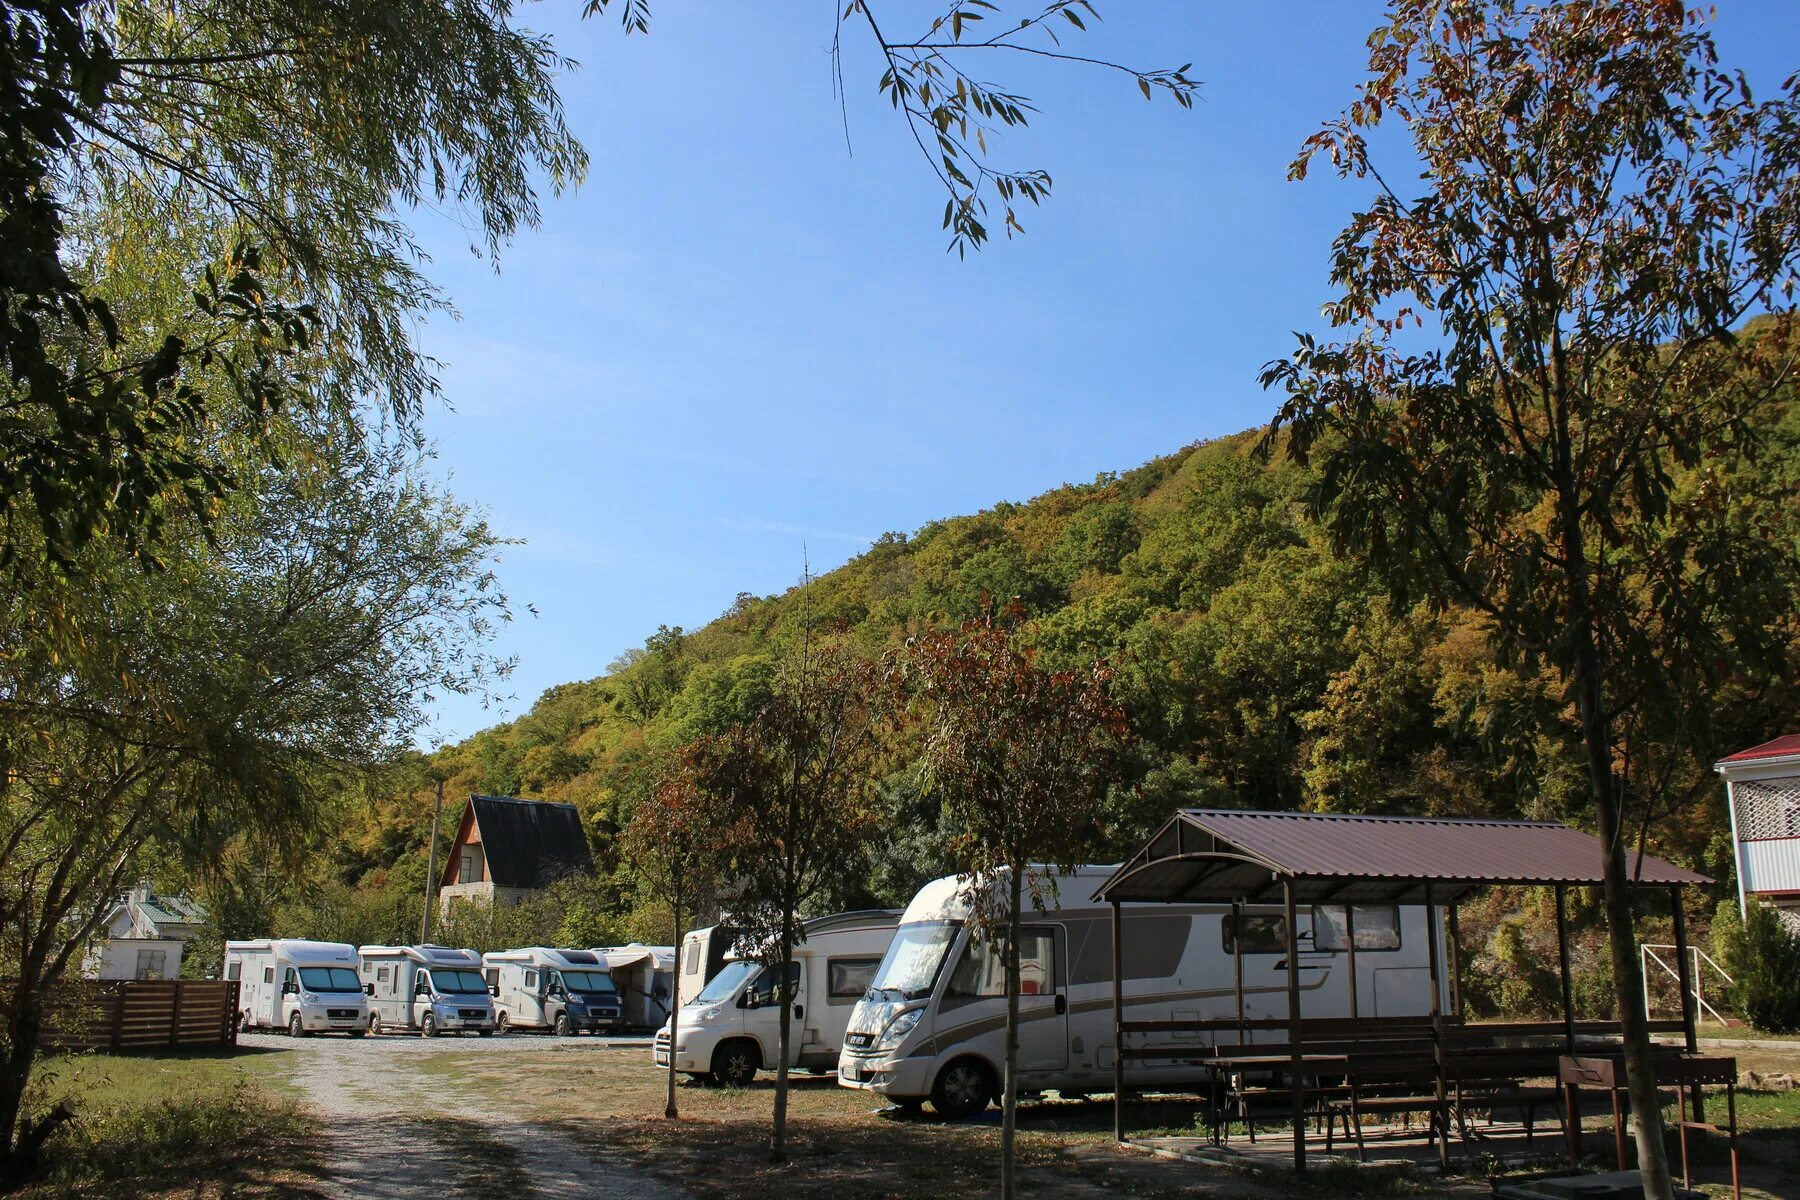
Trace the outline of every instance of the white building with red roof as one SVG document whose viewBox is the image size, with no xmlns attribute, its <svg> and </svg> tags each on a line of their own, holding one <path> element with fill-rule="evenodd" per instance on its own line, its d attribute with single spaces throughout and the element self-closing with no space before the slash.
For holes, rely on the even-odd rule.
<svg viewBox="0 0 1800 1200">
<path fill-rule="evenodd" d="M 1800 735 L 1789 734 L 1728 756 L 1715 764 L 1715 769 L 1726 781 L 1733 836 L 1741 909 L 1750 896 L 1782 911 L 1786 920 L 1800 928 Z"/>
</svg>

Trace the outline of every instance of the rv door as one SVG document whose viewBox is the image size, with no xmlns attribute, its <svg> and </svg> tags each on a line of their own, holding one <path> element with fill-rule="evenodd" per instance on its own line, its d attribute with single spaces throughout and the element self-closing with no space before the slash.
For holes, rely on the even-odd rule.
<svg viewBox="0 0 1800 1200">
<path fill-rule="evenodd" d="M 1060 960 L 1060 926 L 1023 926 L 1020 939 L 1019 1064 L 1020 1071 L 1044 1071 L 1064 1069 L 1068 1063 L 1068 1020 L 1066 994 Z M 1003 1047 L 1006 1010 L 1006 984 L 1005 961 L 999 943 L 985 944 L 969 939 L 961 959 L 946 986 L 944 1010 L 958 1010 L 956 1025 L 998 1021 L 1000 1032 L 994 1041 Z"/>
</svg>

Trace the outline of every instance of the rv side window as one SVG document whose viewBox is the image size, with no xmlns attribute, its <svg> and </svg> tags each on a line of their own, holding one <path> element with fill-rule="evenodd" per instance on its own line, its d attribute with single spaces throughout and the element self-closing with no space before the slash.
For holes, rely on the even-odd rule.
<svg viewBox="0 0 1800 1200">
<path fill-rule="evenodd" d="M 483 972 L 485 980 L 490 987 L 497 986 L 500 981 L 500 972 L 498 968 L 488 968 Z"/>
<path fill-rule="evenodd" d="M 1358 952 L 1398 950 L 1401 943 L 1399 911 L 1396 906 L 1354 907 L 1355 947 Z M 1319 905 L 1312 908 L 1312 922 L 1314 933 L 1314 949 L 1322 951 L 1341 951 L 1347 949 L 1346 926 L 1346 908 L 1339 905 Z"/>
<path fill-rule="evenodd" d="M 242 968 L 242 962 L 233 962 L 227 965 L 226 972 L 226 980 L 235 981 L 241 980 Z"/>
<path fill-rule="evenodd" d="M 1286 952 L 1288 941 L 1285 918 L 1280 916 L 1246 914 L 1242 921 L 1242 938 L 1234 937 L 1232 914 L 1225 914 L 1221 923 L 1224 953 L 1263 954 L 1277 954 Z"/>
<path fill-rule="evenodd" d="M 698 939 L 690 942 L 687 948 L 686 960 L 683 969 L 683 973 L 692 973 L 699 969 L 700 944 Z"/>
<path fill-rule="evenodd" d="M 390 978 L 390 967 L 384 965 L 377 968 L 377 982 L 385 984 L 389 982 Z"/>
<path fill-rule="evenodd" d="M 263 975 L 263 982 L 266 984 L 272 984 L 274 980 L 274 971 L 272 966 L 266 966 Z"/>
<path fill-rule="evenodd" d="M 979 944 L 971 940 L 947 985 L 945 995 L 954 998 L 999 997 L 1006 995 L 1006 977 L 1002 943 Z M 1048 994 L 1055 990 L 1054 937 L 1052 930 L 1029 930 L 1022 931 L 1020 947 L 1020 995 L 1025 996 Z"/>
<path fill-rule="evenodd" d="M 528 969 L 524 971 L 524 981 L 523 986 L 527 989 L 535 989 L 537 985 L 537 974 L 535 970 Z"/>
<path fill-rule="evenodd" d="M 828 960 L 828 999 L 859 1000 L 868 989 L 881 962 L 880 958 L 838 958 Z"/>
<path fill-rule="evenodd" d="M 773 1006 L 777 1003 L 775 993 L 778 973 L 775 967 L 764 967 L 758 973 L 746 993 L 746 999 L 751 1007 Z M 791 998 L 797 991 L 800 978 L 801 963 L 790 963 L 787 974 L 788 984 L 784 994 Z"/>
</svg>

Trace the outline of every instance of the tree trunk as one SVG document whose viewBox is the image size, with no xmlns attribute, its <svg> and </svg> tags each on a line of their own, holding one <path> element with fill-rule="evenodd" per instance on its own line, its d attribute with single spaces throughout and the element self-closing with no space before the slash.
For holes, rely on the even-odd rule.
<svg viewBox="0 0 1800 1200">
<path fill-rule="evenodd" d="M 672 993 L 669 1020 L 670 1036 L 665 1119 L 678 1120 L 676 1055 L 680 1003 L 681 946 L 683 934 L 680 901 L 673 903 L 675 961 L 672 982 Z M 654 977 L 655 963 L 652 957 L 650 977 Z"/>
<path fill-rule="evenodd" d="M 1657 1091 L 1634 922 L 1633 890 L 1625 856 L 1619 798 L 1614 780 L 1599 653 L 1587 615 L 1585 579 L 1576 578 L 1572 618 L 1577 699 L 1591 796 L 1604 849 L 1603 880 L 1610 949 L 1623 1038 L 1623 1048 L 1643 1192 L 1646 1200 L 1673 1200 L 1673 1184 L 1664 1139 L 1664 1126 Z"/>
<path fill-rule="evenodd" d="M 7 1052 L 0 1064 L 0 1183 L 11 1184 L 23 1179 L 32 1167 L 38 1146 L 31 1144 L 29 1122 L 23 1122 L 23 1101 L 36 1057 L 42 1021 L 41 1000 L 22 979 L 16 985 L 6 1017 Z"/>
<path fill-rule="evenodd" d="M 1020 961 L 1019 952 L 1023 868 L 1015 864 L 1010 871 L 1008 929 L 1004 960 L 1006 981 L 1007 1001 L 1002 1132 L 1001 1136 L 1002 1200 L 1013 1200 L 1016 1194 L 1015 1149 L 1018 1090 Z"/>
<path fill-rule="evenodd" d="M 791 1024 L 794 996 L 789 991 L 788 982 L 793 955 L 792 919 L 791 911 L 784 914 L 778 976 L 774 993 L 781 1007 L 778 1022 L 778 1055 L 770 1159 L 774 1162 L 786 1162 L 785 1142 L 788 1092 L 788 1071 Z"/>
</svg>

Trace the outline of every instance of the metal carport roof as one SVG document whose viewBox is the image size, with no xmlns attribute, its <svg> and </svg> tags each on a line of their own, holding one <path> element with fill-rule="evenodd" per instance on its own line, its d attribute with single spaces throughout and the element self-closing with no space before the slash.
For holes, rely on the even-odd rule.
<svg viewBox="0 0 1800 1200">
<path fill-rule="evenodd" d="M 1180 810 L 1100 888 L 1095 898 L 1108 901 L 1193 902 L 1269 901 L 1281 899 L 1283 880 L 1293 880 L 1297 903 L 1424 903 L 1428 887 L 1432 903 L 1451 903 L 1470 891 L 1496 884 L 1598 886 L 1602 883 L 1603 848 L 1600 839 L 1556 822 L 1200 809 Z M 1709 878 L 1654 857 L 1627 852 L 1627 867 L 1641 883 L 1667 886 L 1712 883 Z"/>
</svg>

